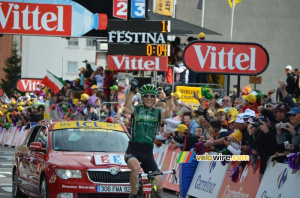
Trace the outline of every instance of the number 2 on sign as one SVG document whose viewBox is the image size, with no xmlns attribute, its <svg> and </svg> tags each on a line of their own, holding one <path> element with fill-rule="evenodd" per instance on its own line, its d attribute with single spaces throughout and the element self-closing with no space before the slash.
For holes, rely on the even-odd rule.
<svg viewBox="0 0 300 198">
<path fill-rule="evenodd" d="M 108 155 L 105 155 L 101 156 L 102 163 L 110 163 L 109 156 Z"/>
<path fill-rule="evenodd" d="M 121 8 L 117 11 L 117 15 L 122 16 L 127 16 L 127 3 L 123 2 L 119 2 L 117 5 L 118 8 Z"/>
</svg>

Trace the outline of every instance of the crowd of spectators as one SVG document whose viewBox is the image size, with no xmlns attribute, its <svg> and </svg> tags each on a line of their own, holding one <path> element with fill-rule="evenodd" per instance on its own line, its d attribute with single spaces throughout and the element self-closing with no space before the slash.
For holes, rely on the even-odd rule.
<svg viewBox="0 0 300 198">
<path fill-rule="evenodd" d="M 213 93 L 212 99 L 195 97 L 199 102 L 199 106 L 195 108 L 188 106 L 180 101 L 180 93 L 173 93 L 173 98 L 175 106 L 173 112 L 173 116 L 162 121 L 158 132 L 156 138 L 165 144 L 169 144 L 172 149 L 180 148 L 183 151 L 196 150 L 197 143 L 201 141 L 206 150 L 222 153 L 229 153 L 233 155 L 249 155 L 254 173 L 259 168 L 260 182 L 262 178 L 270 157 L 279 153 L 287 154 L 300 152 L 300 108 L 290 94 L 288 94 L 286 85 L 283 81 L 279 81 L 279 89 L 282 95 L 282 100 L 276 102 L 272 96 L 275 90 L 270 90 L 267 95 L 263 95 L 259 90 L 252 91 L 248 89 L 249 92 L 243 93 L 241 98 L 234 98 L 235 95 L 219 97 L 218 93 Z M 239 162 L 240 171 L 246 166 L 247 162 Z M 285 158 L 273 158 L 284 163 Z M 257 159 L 260 158 L 260 167 L 257 166 Z"/>
</svg>

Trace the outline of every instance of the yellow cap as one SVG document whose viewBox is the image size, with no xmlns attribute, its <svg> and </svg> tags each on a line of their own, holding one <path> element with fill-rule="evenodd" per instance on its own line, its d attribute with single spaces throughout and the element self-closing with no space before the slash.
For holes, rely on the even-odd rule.
<svg viewBox="0 0 300 198">
<path fill-rule="evenodd" d="M 222 112 L 226 113 L 225 109 L 221 108 L 219 108 L 216 113 Z"/>
<path fill-rule="evenodd" d="M 177 128 L 177 129 L 174 130 L 176 131 L 186 133 L 188 132 L 188 127 L 184 124 L 179 124 Z"/>
<path fill-rule="evenodd" d="M 89 87 L 92 89 L 98 89 L 98 86 L 96 85 L 91 86 L 93 87 Z"/>
<path fill-rule="evenodd" d="M 232 137 L 238 141 L 241 141 L 242 137 L 242 133 L 238 130 L 237 130 L 231 134 Z"/>
<path fill-rule="evenodd" d="M 73 104 L 76 105 L 79 101 L 79 99 L 75 98 L 73 100 Z"/>
<path fill-rule="evenodd" d="M 23 107 L 21 106 L 20 106 L 16 109 L 19 111 L 23 111 Z"/>
<path fill-rule="evenodd" d="M 249 94 L 247 95 L 243 95 L 242 97 L 246 100 L 251 103 L 255 103 L 256 99 L 256 96 L 253 94 Z"/>
<path fill-rule="evenodd" d="M 229 108 L 227 114 L 229 116 L 235 116 L 239 113 L 236 108 Z"/>
<path fill-rule="evenodd" d="M 231 114 L 231 118 L 228 122 L 228 123 L 232 123 L 235 122 L 237 115 L 238 114 L 233 114 L 232 116 Z"/>
<path fill-rule="evenodd" d="M 179 99 L 181 98 L 181 93 L 179 92 L 174 92 L 176 93 L 171 93 L 172 96 L 174 96 Z"/>
<path fill-rule="evenodd" d="M 82 94 L 81 96 L 81 100 L 85 101 L 89 99 L 89 95 L 87 94 Z"/>
<path fill-rule="evenodd" d="M 200 37 L 198 38 L 205 38 L 206 35 L 204 34 L 206 33 L 200 32 L 198 36 Z"/>
</svg>

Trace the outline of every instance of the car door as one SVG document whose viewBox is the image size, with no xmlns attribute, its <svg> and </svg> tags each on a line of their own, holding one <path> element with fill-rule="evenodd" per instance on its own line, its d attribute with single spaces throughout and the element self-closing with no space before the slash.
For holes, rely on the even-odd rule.
<svg viewBox="0 0 300 198">
<path fill-rule="evenodd" d="M 41 126 L 37 126 L 33 128 L 26 139 L 25 143 L 22 146 L 21 151 L 19 155 L 19 161 L 18 159 L 19 165 L 19 172 L 20 184 L 23 189 L 28 191 L 33 192 L 32 183 L 30 176 L 30 169 L 31 163 L 30 152 L 29 147 L 30 143 L 34 142 L 36 138 L 38 132 Z"/>
<path fill-rule="evenodd" d="M 48 129 L 46 126 L 42 126 L 39 130 L 36 137 L 34 142 L 41 142 L 42 145 L 45 150 L 45 152 L 33 151 L 31 151 L 28 157 L 30 158 L 31 162 L 31 164 L 29 176 L 31 179 L 30 181 L 32 182 L 33 192 L 35 194 L 39 194 L 40 172 L 41 168 L 44 164 L 45 163 L 44 160 L 45 159 L 47 154 L 48 138 Z"/>
</svg>

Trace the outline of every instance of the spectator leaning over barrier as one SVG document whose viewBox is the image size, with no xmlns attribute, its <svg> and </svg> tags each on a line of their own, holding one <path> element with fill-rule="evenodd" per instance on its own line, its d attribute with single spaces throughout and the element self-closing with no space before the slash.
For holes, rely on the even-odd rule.
<svg viewBox="0 0 300 198">
<path fill-rule="evenodd" d="M 277 143 L 280 144 L 284 143 L 287 150 L 290 150 L 294 152 L 300 152 L 300 108 L 298 107 L 294 107 L 288 112 L 287 113 L 289 117 L 290 121 L 290 122 L 276 124 L 277 134 L 276 139 L 277 137 Z M 286 142 L 287 140 L 285 136 L 283 135 L 282 130 L 283 128 L 287 130 L 291 133 L 292 137 L 292 142 Z"/>
<path fill-rule="evenodd" d="M 27 116 L 28 116 L 32 119 L 29 121 L 33 122 L 37 122 L 38 120 L 37 116 L 34 114 L 31 107 L 28 107 L 26 110 Z"/>
<path fill-rule="evenodd" d="M 188 126 L 189 130 L 189 133 L 194 134 L 195 134 L 195 131 L 198 126 L 199 128 L 199 126 L 195 119 L 193 119 L 192 114 L 190 111 L 188 112 L 183 113 L 183 123 Z"/>
<path fill-rule="evenodd" d="M 98 121 L 99 119 L 99 117 L 94 110 L 94 107 L 90 104 L 89 104 L 85 107 L 87 107 L 87 114 L 85 116 L 85 120 L 88 121 Z"/>
<path fill-rule="evenodd" d="M 192 135 L 189 131 L 188 127 L 184 124 L 180 124 L 180 126 L 179 124 L 176 130 L 175 128 L 175 132 L 178 132 L 178 135 L 181 140 L 179 141 L 177 140 L 178 142 L 182 142 L 182 146 L 179 148 L 183 151 L 187 151 L 191 150 L 191 149 L 199 139 L 200 137 Z"/>
<path fill-rule="evenodd" d="M 248 119 L 249 124 L 248 125 L 247 129 L 250 136 L 249 141 L 249 145 L 252 150 L 250 153 L 251 159 L 251 164 L 253 167 L 253 172 L 255 172 L 256 168 L 256 158 L 259 154 L 260 158 L 260 170 L 259 181 L 261 181 L 263 175 L 267 165 L 268 158 L 273 155 L 277 152 L 282 152 L 283 150 L 279 148 L 279 146 L 276 142 L 276 130 L 275 128 L 271 126 L 271 123 L 267 117 L 263 115 L 261 115 L 256 119 L 257 118 L 252 118 Z"/>
</svg>

